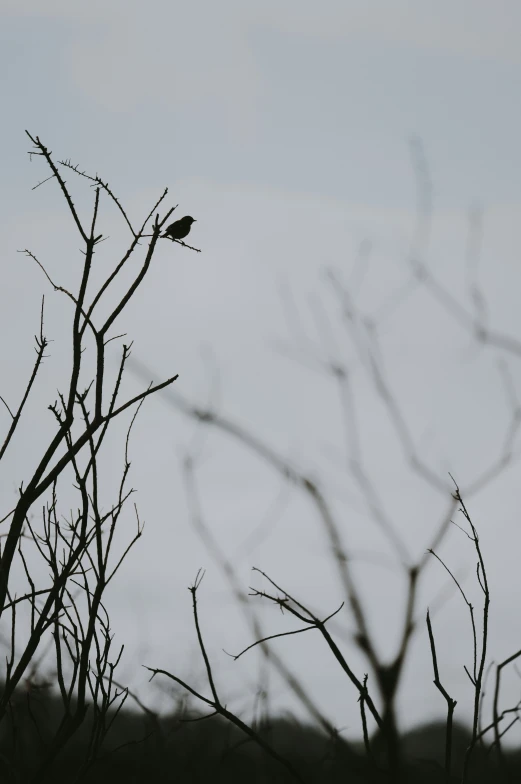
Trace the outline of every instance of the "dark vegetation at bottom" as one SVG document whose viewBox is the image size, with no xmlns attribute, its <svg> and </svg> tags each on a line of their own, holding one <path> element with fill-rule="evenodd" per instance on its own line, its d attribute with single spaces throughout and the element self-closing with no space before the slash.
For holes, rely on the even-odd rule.
<svg viewBox="0 0 521 784">
<path fill-rule="evenodd" d="M 37 781 L 70 784 L 74 782 L 145 784 L 224 782 L 228 784 L 255 784 L 291 782 L 297 780 L 234 727 L 218 716 L 198 721 L 182 719 L 179 713 L 159 718 L 125 709 L 120 712 L 97 759 L 89 760 L 92 722 L 88 718 L 45 774 L 41 773 L 48 749 L 61 720 L 61 703 L 49 693 L 18 693 L 12 701 L 8 719 L 0 725 L 0 783 L 5 784 L 24 784 Z M 257 730 L 278 752 L 291 762 L 303 781 L 315 784 L 336 784 L 344 781 L 353 784 L 385 784 L 391 781 L 382 760 L 370 764 L 362 743 L 349 744 L 340 737 L 331 739 L 312 727 L 300 724 L 290 718 L 277 718 Z M 408 733 L 402 738 L 403 766 L 399 781 L 408 784 L 446 782 L 443 766 L 445 727 L 442 723 L 423 726 Z M 490 782 L 521 782 L 521 751 L 503 751 L 503 764 L 499 768 L 493 749 L 487 754 L 487 747 L 477 746 L 468 776 L 468 784 L 483 784 Z M 453 734 L 453 783 L 460 781 L 463 758 L 471 733 L 456 723 Z M 371 742 L 375 759 L 379 757 L 379 740 L 375 737 Z"/>
</svg>

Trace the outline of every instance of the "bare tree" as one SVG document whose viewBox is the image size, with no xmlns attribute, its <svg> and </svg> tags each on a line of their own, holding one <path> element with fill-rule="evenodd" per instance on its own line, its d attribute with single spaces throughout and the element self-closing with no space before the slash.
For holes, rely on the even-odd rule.
<svg viewBox="0 0 521 784">
<path fill-rule="evenodd" d="M 147 275 L 163 228 L 175 207 L 158 214 L 168 193 L 166 188 L 137 229 L 111 188 L 98 176 L 90 176 L 67 161 L 57 162 L 39 137 L 26 133 L 33 145 L 30 156 L 39 156 L 51 171 L 48 179 L 58 184 L 81 243 L 83 259 L 75 291 L 61 285 L 31 250 L 24 251 L 43 272 L 51 287 L 69 300 L 71 308 L 69 331 L 70 365 L 67 386 L 48 407 L 55 422 L 54 433 L 38 458 L 35 469 L 21 481 L 15 507 L 2 516 L 0 571 L 0 627 L 8 650 L 0 700 L 0 723 L 10 723 L 15 738 L 17 696 L 23 683 L 36 686 L 43 658 L 46 673 L 52 672 L 61 697 L 62 715 L 56 727 L 47 728 L 40 758 L 29 764 L 25 774 L 38 781 L 49 771 L 54 759 L 82 725 L 90 709 L 89 737 L 82 769 L 86 770 L 97 758 L 111 726 L 128 693 L 113 679 L 123 651 L 123 645 L 115 649 L 104 595 L 126 555 L 142 534 L 143 526 L 134 505 L 135 531 L 121 552 L 114 548 L 115 531 L 134 491 L 128 485 L 130 464 L 129 439 L 133 422 L 146 397 L 173 384 L 176 374 L 128 399 L 121 398 L 122 381 L 132 344 L 123 342 L 117 374 L 112 382 L 106 368 L 106 345 L 125 336 L 113 334 L 116 322 Z M 114 202 L 129 231 L 129 242 L 97 289 L 92 290 L 92 274 L 96 250 L 105 237 L 97 230 L 104 198 Z M 129 416 L 126 439 L 121 446 L 121 473 L 119 485 L 107 507 L 102 497 L 100 466 L 111 422 Z M 42 298 L 39 333 L 36 337 L 36 360 L 20 402 L 14 410 L 2 399 L 11 421 L 0 449 L 0 459 L 5 461 L 50 346 L 45 333 L 44 302 Z M 72 170 L 94 189 L 90 216 L 80 215 L 62 172 Z M 77 509 L 67 514 L 60 504 L 60 491 L 73 487 L 77 497 Z M 120 273 L 135 257 L 141 260 L 130 285 L 121 283 Z M 14 593 L 24 575 L 27 587 L 22 596 Z M 108 312 L 100 316 L 99 302 L 108 302 Z"/>
<path fill-rule="evenodd" d="M 375 315 L 365 314 L 357 303 L 355 281 L 346 282 L 336 268 L 326 270 L 326 280 L 334 301 L 326 307 L 316 295 L 313 302 L 318 341 L 305 335 L 297 319 L 292 319 L 294 342 L 283 353 L 327 376 L 337 388 L 345 443 L 345 471 L 363 499 L 366 515 L 377 525 L 404 577 L 408 588 L 401 612 L 401 630 L 396 650 L 380 652 L 371 623 L 370 615 L 353 570 L 353 552 L 349 542 L 349 526 L 337 514 L 326 483 L 297 465 L 251 429 L 222 414 L 213 402 L 198 406 L 174 391 L 162 395 L 172 407 L 204 428 L 221 432 L 270 466 L 281 480 L 301 493 L 311 506 L 329 544 L 341 591 L 339 602 L 343 602 L 355 627 L 354 642 L 368 664 L 368 673 L 355 673 L 340 645 L 343 632 L 337 610 L 315 610 L 306 603 L 312 598 L 294 597 L 260 569 L 256 569 L 276 591 L 251 588 L 252 595 L 270 601 L 305 624 L 302 628 L 275 635 L 264 634 L 251 611 L 253 640 L 238 657 L 259 644 L 266 656 L 276 651 L 274 639 L 315 630 L 323 636 L 326 645 L 353 686 L 358 700 L 367 757 L 392 784 L 404 781 L 405 764 L 397 716 L 397 699 L 412 638 L 417 633 L 429 635 L 435 684 L 447 702 L 447 725 L 443 779 L 450 782 L 455 772 L 452 759 L 452 725 L 456 702 L 442 686 L 431 617 L 424 626 L 425 608 L 418 607 L 418 592 L 433 556 L 441 562 L 465 600 L 472 621 L 473 663 L 463 665 L 471 684 L 473 699 L 471 740 L 458 781 L 471 781 L 471 761 L 479 744 L 483 747 L 488 733 L 493 731 L 494 739 L 488 751 L 495 747 L 498 759 L 502 761 L 501 737 L 518 719 L 518 706 L 499 709 L 501 671 L 521 654 L 516 653 L 497 666 L 492 722 L 484 727 L 482 714 L 486 674 L 490 593 L 479 538 L 466 504 L 507 469 L 516 459 L 515 446 L 521 420 L 519 402 L 505 362 L 500 367 L 509 405 L 507 426 L 500 453 L 492 456 L 486 469 L 460 488 L 449 475 L 434 469 L 418 447 L 404 407 L 391 388 L 379 338 L 380 323 L 424 286 L 476 342 L 516 358 L 521 355 L 520 340 L 497 332 L 488 323 L 486 299 L 480 289 L 475 268 L 479 244 L 480 214 L 473 210 L 469 225 L 467 276 L 471 308 L 467 309 L 431 273 L 425 259 L 429 242 L 432 206 L 430 177 L 420 141 L 410 143 L 418 191 L 417 219 L 406 264 L 410 275 L 402 287 L 391 293 Z M 335 310 L 358 368 L 365 373 L 394 433 L 397 447 L 409 466 L 412 476 L 442 499 L 446 507 L 423 552 L 415 556 L 387 510 L 365 460 L 364 436 L 357 414 L 351 369 L 344 346 L 338 347 L 330 321 Z M 480 623 L 475 620 L 474 609 L 454 574 L 437 552 L 458 511 L 464 516 L 467 534 L 477 552 L 476 576 L 484 598 Z M 194 473 L 197 459 L 188 455 L 187 486 L 197 530 L 230 583 L 235 596 L 244 607 L 246 595 L 238 585 L 233 563 L 222 551 L 202 517 L 195 489 Z M 368 245 L 364 243 L 355 272 L 360 280 L 369 261 Z M 150 374 L 143 363 L 134 359 L 133 366 L 138 375 Z M 169 672 L 153 669 L 175 679 L 195 695 L 194 689 Z M 284 677 L 284 660 L 270 661 Z M 368 728 L 368 716 L 377 730 L 371 740 Z M 303 705 L 313 716 L 313 707 L 302 698 Z M 335 732 L 327 718 L 321 726 Z M 512 714 L 512 721 L 506 728 L 504 719 Z M 287 312 L 295 308 L 286 298 Z"/>
<path fill-rule="evenodd" d="M 185 458 L 185 477 L 193 522 L 250 623 L 252 638 L 235 659 L 258 647 L 311 716 L 326 732 L 349 769 L 357 769 L 359 780 L 401 783 L 409 772 L 398 721 L 397 703 L 413 635 L 428 635 L 435 686 L 448 704 L 442 781 L 454 780 L 452 737 L 457 702 L 444 685 L 432 620 L 434 601 L 424 626 L 425 607 L 419 607 L 419 591 L 429 564 L 438 561 L 467 605 L 472 639 L 472 661 L 462 664 L 472 689 L 472 737 L 457 778 L 464 784 L 473 780 L 472 764 L 478 749 L 495 758 L 502 773 L 509 774 L 501 739 L 519 719 L 520 704 L 501 708 L 502 672 L 521 655 L 518 651 L 496 665 L 491 721 L 483 727 L 483 703 L 488 672 L 490 588 L 476 525 L 467 504 L 514 461 L 521 409 L 506 365 L 502 371 L 510 407 L 503 447 L 482 473 L 460 488 L 451 477 L 433 468 L 418 446 L 403 406 L 391 387 L 379 339 L 380 319 L 397 309 L 414 292 L 424 287 L 477 343 L 518 358 L 521 343 L 492 329 L 473 263 L 480 231 L 479 214 L 473 213 L 470 223 L 468 278 L 471 309 L 462 306 L 429 270 L 424 257 L 430 231 L 431 187 L 425 159 L 418 141 L 412 147 L 418 186 L 418 216 L 408 261 L 410 278 L 402 289 L 392 293 L 376 315 L 367 316 L 357 302 L 355 286 L 334 269 L 327 270 L 326 279 L 346 342 L 378 399 L 413 477 L 441 498 L 446 508 L 429 536 L 427 551 L 414 554 L 387 509 L 366 461 L 363 432 L 357 413 L 350 363 L 333 338 L 328 307 L 316 298 L 312 307 L 319 337 L 315 342 L 295 329 L 296 343 L 283 351 L 326 375 L 338 391 L 344 447 L 344 471 L 362 499 L 366 516 L 378 527 L 406 584 L 397 647 L 381 652 L 355 570 L 349 528 L 335 507 L 327 483 L 285 456 L 248 428 L 221 414 L 213 403 L 200 407 L 168 389 L 178 376 L 150 385 L 134 397 L 122 399 L 122 381 L 133 344 L 123 343 L 115 380 L 107 371 L 107 344 L 125 337 L 111 332 L 148 272 L 162 231 L 174 208 L 159 216 L 166 189 L 137 229 L 106 181 L 80 170 L 67 159 L 57 163 L 38 137 L 29 136 L 34 148 L 30 154 L 42 157 L 52 173 L 35 187 L 56 180 L 82 246 L 83 260 L 76 289 L 64 287 L 31 249 L 23 251 L 41 270 L 50 286 L 69 301 L 71 353 L 67 384 L 49 408 L 56 427 L 38 458 L 35 469 L 20 483 L 16 505 L 0 520 L 0 634 L 7 651 L 0 703 L 0 722 L 9 727 L 16 746 L 17 713 L 23 685 L 31 712 L 31 695 L 50 672 L 61 701 L 60 721 L 43 729 L 33 717 L 42 753 L 28 764 L 19 753 L 20 773 L 34 782 L 51 775 L 53 762 L 81 727 L 87 730 L 86 752 L 74 778 L 80 779 L 100 757 L 108 734 L 128 695 L 139 701 L 114 677 L 124 646 L 114 647 L 105 592 L 144 529 L 134 505 L 135 531 L 123 547 L 117 546 L 116 527 L 128 508 L 133 490 L 129 485 L 131 429 L 146 396 L 160 391 L 185 417 L 221 432 L 266 463 L 286 486 L 297 490 L 309 504 L 329 546 L 339 588 L 338 605 L 327 609 L 312 607 L 313 597 L 289 593 L 282 580 L 255 568 L 263 584 L 251 587 L 249 596 L 272 604 L 302 625 L 273 635 L 265 631 L 237 576 L 236 567 L 203 517 L 196 478 L 198 454 L 190 452 Z M 363 759 L 340 734 L 278 651 L 282 637 L 320 635 L 325 653 L 349 682 L 359 706 L 365 755 Z M 204 718 L 222 716 L 267 754 L 295 781 L 308 781 L 309 775 L 271 743 L 260 723 L 248 723 L 225 704 L 205 644 L 198 600 L 201 572 L 190 588 L 195 631 L 208 683 L 208 693 L 163 668 L 148 668 L 152 674 L 176 683 L 211 710 Z M 457 513 L 463 516 L 463 528 L 477 555 L 476 577 L 484 602 L 478 614 L 449 561 L 439 555 L 439 547 Z M 114 202 L 131 236 L 110 273 L 93 287 L 95 251 L 105 238 L 97 229 L 103 199 Z M 35 362 L 17 407 L 0 398 L 10 419 L 0 449 L 0 461 L 6 459 L 49 349 L 42 299 Z M 108 505 L 103 497 L 102 465 L 112 421 L 126 417 L 127 427 L 121 446 L 120 480 Z M 87 221 L 81 217 L 62 173 L 69 170 L 93 187 L 93 204 Z M 367 664 L 359 673 L 351 660 L 343 619 L 348 615 L 354 634 L 347 635 Z M 121 271 L 137 256 L 140 265 L 130 284 L 122 284 Z M 62 500 L 73 489 L 77 496 L 76 510 L 65 514 Z M 368 260 L 366 244 L 357 265 L 359 279 Z M 134 359 L 134 367 L 148 381 L 152 374 Z M 172 241 L 198 252 L 179 239 Z"/>
</svg>

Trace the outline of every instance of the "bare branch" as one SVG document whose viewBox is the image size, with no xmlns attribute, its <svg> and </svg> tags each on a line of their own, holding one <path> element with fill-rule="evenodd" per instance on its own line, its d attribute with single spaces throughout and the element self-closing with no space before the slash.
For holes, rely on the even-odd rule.
<svg viewBox="0 0 521 784">
<path fill-rule="evenodd" d="M 446 738 L 445 745 L 445 781 L 449 784 L 451 777 L 452 753 L 452 737 L 453 715 L 457 702 L 451 698 L 443 686 L 439 678 L 439 674 L 437 660 L 434 637 L 429 612 L 428 610 L 426 618 L 429 636 L 434 673 L 434 683 L 447 702 Z"/>
</svg>

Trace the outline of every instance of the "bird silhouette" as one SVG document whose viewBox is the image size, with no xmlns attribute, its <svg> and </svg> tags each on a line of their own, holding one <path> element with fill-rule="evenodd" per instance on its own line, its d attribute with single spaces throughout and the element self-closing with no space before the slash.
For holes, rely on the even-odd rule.
<svg viewBox="0 0 521 784">
<path fill-rule="evenodd" d="M 164 238 L 168 238 L 174 240 L 181 240 L 189 234 L 192 224 L 196 220 L 190 216 L 184 216 L 184 217 L 176 221 L 168 226 L 165 232 L 161 237 Z"/>
</svg>

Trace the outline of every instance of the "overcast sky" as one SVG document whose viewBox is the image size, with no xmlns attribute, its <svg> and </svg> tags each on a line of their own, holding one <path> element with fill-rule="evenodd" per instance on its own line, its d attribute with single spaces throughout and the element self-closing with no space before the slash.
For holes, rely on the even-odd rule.
<svg viewBox="0 0 521 784">
<path fill-rule="evenodd" d="M 323 276 L 325 268 L 337 269 L 363 315 L 375 318 L 386 372 L 421 455 L 443 482 L 451 471 L 464 488 L 499 457 L 511 414 L 497 352 L 477 348 L 424 287 L 410 288 L 410 251 L 415 229 L 416 186 L 410 151 L 410 137 L 421 139 L 430 170 L 434 214 L 428 247 L 422 249 L 422 260 L 470 312 L 468 270 L 478 274 L 494 327 L 515 336 L 520 333 L 521 110 L 520 5 L 513 0 L 412 1 L 198 0 L 183 3 L 119 1 L 0 0 L 0 73 L 3 107 L 0 198 L 4 223 L 0 304 L 2 339 L 1 394 L 14 404 L 28 372 L 42 293 L 46 295 L 47 331 L 54 344 L 0 483 L 3 515 L 50 425 L 46 409 L 67 366 L 66 328 L 71 311 L 19 249 L 30 248 L 59 282 L 74 284 L 82 258 L 55 182 L 30 190 L 48 174 L 38 159 L 29 160 L 25 127 L 55 153 L 108 180 L 137 223 L 167 185 L 171 205 L 197 219 L 190 236 L 201 255 L 163 242 L 147 279 L 117 326 L 134 340 L 134 357 L 152 369 L 155 381 L 179 372 L 178 390 L 203 405 L 218 374 L 220 412 L 244 425 L 323 483 L 339 518 L 381 650 L 392 656 L 403 599 L 403 579 L 348 470 L 339 396 L 333 381 L 307 364 L 307 342 L 292 336 L 284 290 L 290 290 L 304 329 L 324 360 L 337 354 L 351 371 L 364 460 L 387 512 L 415 558 L 427 547 L 449 501 L 411 471 L 369 375 L 342 325 L 338 303 Z M 253 699 L 238 690 L 236 671 L 247 685 L 257 682 L 258 658 L 232 663 L 221 649 L 236 651 L 252 642 L 250 631 L 191 520 L 180 465 L 198 430 L 160 397 L 148 400 L 137 421 L 132 444 L 132 479 L 146 533 L 128 559 L 111 594 L 113 629 L 126 649 L 121 675 L 151 699 L 139 664 L 166 668 L 187 679 L 201 677 L 186 588 L 200 566 L 208 570 L 199 596 L 205 632 L 225 696 L 247 716 Z M 295 489 L 284 495 L 281 478 L 237 444 L 214 433 L 205 441 L 197 476 L 206 522 L 234 562 L 245 589 L 256 565 L 305 602 L 327 615 L 344 599 L 317 516 Z M 520 647 L 519 464 L 515 464 L 468 501 L 488 565 L 492 595 L 490 659 L 501 660 Z M 357 695 L 318 640 L 308 635 L 274 643 L 331 719 L 351 737 L 359 736 Z M 403 726 L 444 714 L 445 708 L 434 687 L 423 619 L 427 607 L 448 584 L 442 568 L 432 564 L 420 593 L 418 627 L 400 700 Z M 469 623 L 461 597 L 454 593 L 434 617 L 445 681 L 462 719 L 469 716 L 472 689 L 462 669 L 471 659 Z M 471 543 L 454 528 L 442 551 L 478 604 Z M 100 247 L 97 263 L 111 268 L 126 237 L 112 206 L 104 201 L 100 229 L 112 239 Z M 482 210 L 484 236 L 470 268 L 466 261 L 469 209 Z M 290 620 L 269 607 L 263 616 L 266 632 L 285 629 Z M 332 332 L 326 347 L 314 317 L 320 300 Z M 70 173 L 66 179 L 86 211 L 92 194 Z M 107 468 L 107 504 L 121 454 L 115 447 Z M 301 710 L 283 690 L 272 701 L 276 709 Z M 517 359 L 505 353 L 512 384 L 521 390 Z M 368 666 L 345 645 L 360 678 Z M 127 378 L 129 391 L 146 382 L 134 373 Z M 363 245 L 372 249 L 367 267 L 359 259 Z"/>
</svg>

